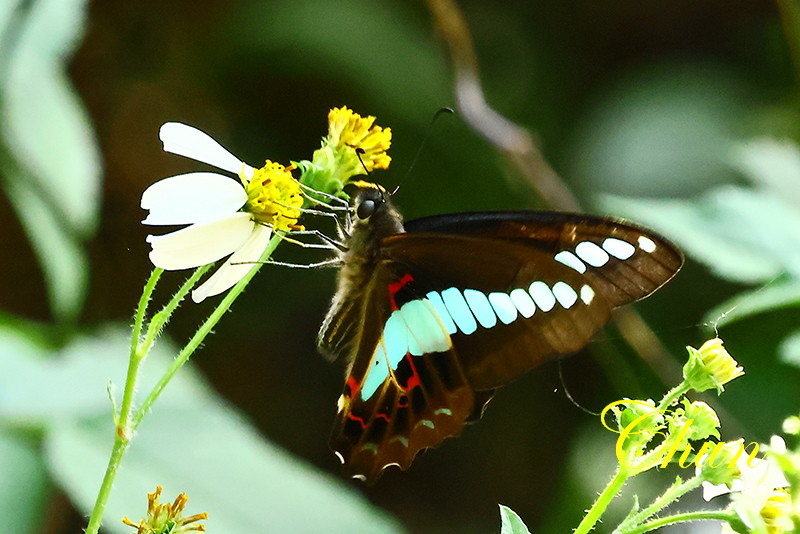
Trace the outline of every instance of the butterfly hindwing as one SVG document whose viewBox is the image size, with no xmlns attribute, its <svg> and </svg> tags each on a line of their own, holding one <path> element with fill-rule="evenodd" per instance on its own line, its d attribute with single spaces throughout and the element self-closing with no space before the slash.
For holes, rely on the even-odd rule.
<svg viewBox="0 0 800 534">
<path fill-rule="evenodd" d="M 449 336 L 440 326 L 438 351 L 423 353 L 417 341 L 412 353 L 404 351 L 409 343 L 416 343 L 408 338 L 397 340 L 398 335 L 409 336 L 394 295 L 404 286 L 403 276 L 392 277 L 390 264 L 384 261 L 366 291 L 363 329 L 358 348 L 346 378 L 345 388 L 340 400 L 331 446 L 338 453 L 349 475 L 369 481 L 376 479 L 385 467 L 395 464 L 406 470 L 420 450 L 436 446 L 444 439 L 459 433 L 465 421 L 475 418 L 476 403 L 479 411 L 492 395 L 480 394 L 476 396 L 463 373 L 455 352 L 449 344 Z"/>
</svg>

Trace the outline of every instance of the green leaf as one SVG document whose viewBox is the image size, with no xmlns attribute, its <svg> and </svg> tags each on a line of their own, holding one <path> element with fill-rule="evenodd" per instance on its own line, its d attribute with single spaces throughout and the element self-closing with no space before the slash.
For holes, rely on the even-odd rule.
<svg viewBox="0 0 800 534">
<path fill-rule="evenodd" d="M 668 200 L 636 199 L 614 196 L 602 196 L 601 205 L 608 211 L 626 216 L 651 227 L 677 242 L 689 255 L 702 262 L 713 272 L 723 278 L 745 283 L 755 283 L 771 279 L 785 271 L 800 277 L 800 211 L 779 197 L 766 191 L 729 186 L 723 186 L 712 190 L 698 200 Z"/>
<path fill-rule="evenodd" d="M 716 327 L 725 326 L 737 321 L 759 314 L 782 308 L 800 306 L 800 280 L 794 279 L 785 279 L 787 280 L 772 283 L 754 290 L 741 293 L 711 309 L 705 316 L 706 323 Z"/>
<path fill-rule="evenodd" d="M 87 263 L 80 243 L 94 233 L 99 211 L 101 169 L 99 152 L 90 120 L 67 77 L 66 62 L 83 32 L 86 0 L 38 0 L 3 11 L 2 17 L 13 22 L 3 34 L 4 44 L 0 76 L 0 112 L 4 118 L 1 128 L 3 149 L 0 159 L 0 169 L 4 176 L 10 199 L 32 241 L 46 275 L 53 312 L 61 320 L 72 320 L 80 309 L 86 285 Z"/>
<path fill-rule="evenodd" d="M 165 489 L 165 501 L 184 491 L 190 498 L 187 514 L 205 512 L 209 513 L 208 530 L 230 534 L 261 532 L 317 532 L 342 533 L 363 532 L 384 533 L 401 531 L 395 523 L 372 506 L 351 487 L 340 481 L 323 474 L 266 441 L 240 416 L 219 401 L 195 397 L 184 407 L 157 405 L 141 426 L 124 460 L 105 513 L 104 526 L 110 532 L 128 532 L 119 521 L 124 515 L 136 520 L 144 515 L 147 494 L 161 484 Z M 114 429 L 109 417 L 99 420 L 63 421 L 47 435 L 46 454 L 54 476 L 83 513 L 88 514 L 94 501 L 111 447 Z"/>
<path fill-rule="evenodd" d="M 520 517 L 511 509 L 503 505 L 499 505 L 501 518 L 501 534 L 530 534 L 528 529 Z"/>
<path fill-rule="evenodd" d="M 798 368 L 800 368 L 800 330 L 797 330 L 782 340 L 778 348 L 780 361 Z"/>
<path fill-rule="evenodd" d="M 12 327 L 0 327 L 0 417 L 28 426 L 40 427 L 65 418 L 89 417 L 104 414 L 111 418 L 111 408 L 105 392 L 110 379 L 121 389 L 124 380 L 130 342 L 128 332 L 112 327 L 93 336 L 77 338 L 58 352 L 52 353 Z M 172 403 L 182 405 L 198 395 L 204 395 L 207 387 L 200 382 L 190 365 L 170 384 L 169 395 L 164 396 L 162 404 Z M 167 367 L 170 359 L 176 352 L 175 348 L 164 339 L 149 355 L 140 378 L 142 389 L 154 383 Z"/>
<path fill-rule="evenodd" d="M 58 216 L 51 210 L 51 205 L 36 192 L 26 171 L 14 166 L 6 159 L 0 157 L 0 172 L 7 177 L 6 190 L 9 199 L 16 211 L 22 225 L 25 229 L 42 267 L 47 286 L 50 308 L 57 319 L 66 322 L 73 321 L 82 308 L 88 283 L 88 259 L 80 240 L 66 227 L 62 224 Z"/>
<path fill-rule="evenodd" d="M 100 157 L 90 119 L 66 76 L 66 61 L 82 36 L 87 0 L 38 0 L 32 4 L 21 26 L 11 52 L 3 89 L 3 135 L 17 161 L 33 175 L 40 193 L 73 229 L 88 236 L 96 223 L 99 205 L 100 185 Z"/>
<path fill-rule="evenodd" d="M 191 497 L 188 513 L 209 512 L 209 530 L 231 534 L 269 531 L 284 532 L 399 532 L 399 528 L 343 481 L 323 474 L 263 439 L 249 424 L 210 389 L 189 364 L 179 372 L 142 423 L 124 459 L 104 519 L 108 532 L 130 533 L 119 520 L 125 515 L 137 520 L 145 514 L 146 494 L 162 484 L 169 501 L 182 491 Z M 111 449 L 114 433 L 110 406 L 106 394 L 107 381 L 112 378 L 119 398 L 127 366 L 130 334 L 119 328 L 110 328 L 94 336 L 76 339 L 51 358 L 37 358 L 37 346 L 26 346 L 26 338 L 0 335 L 0 351 L 11 338 L 20 347 L 0 354 L 1 412 L 43 424 L 46 459 L 51 475 L 83 513 L 90 514 Z M 140 398 L 152 387 L 178 351 L 162 338 L 145 360 L 139 383 Z"/>
<path fill-rule="evenodd" d="M 0 515 L 2 519 L 3 531 L 18 534 L 33 534 L 39 532 L 46 510 L 46 503 L 50 487 L 49 479 L 37 443 L 20 436 L 9 430 L 0 429 L 0 470 L 4 484 L 0 484 Z"/>
</svg>

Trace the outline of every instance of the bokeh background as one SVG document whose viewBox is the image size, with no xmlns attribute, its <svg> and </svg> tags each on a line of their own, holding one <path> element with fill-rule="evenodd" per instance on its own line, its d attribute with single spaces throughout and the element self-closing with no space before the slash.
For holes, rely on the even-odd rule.
<svg viewBox="0 0 800 534">
<path fill-rule="evenodd" d="M 722 0 L 660 2 L 555 0 L 494 2 L 459 1 L 472 33 L 487 99 L 496 110 L 533 133 L 549 162 L 589 212 L 631 217 L 664 233 L 687 251 L 687 266 L 668 287 L 636 307 L 669 356 L 653 370 L 612 325 L 578 355 L 527 374 L 498 393 L 483 420 L 443 446 L 420 455 L 408 473 L 391 470 L 372 488 L 342 479 L 327 442 L 342 384 L 342 369 L 317 355 L 314 338 L 333 291 L 334 271 L 264 268 L 193 358 L 194 368 L 143 424 L 125 463 L 106 517 L 107 532 L 125 532 L 120 516 L 143 517 L 147 491 L 164 484 L 167 499 L 184 490 L 190 495 L 189 513 L 208 511 L 210 532 L 499 532 L 498 502 L 515 509 L 535 533 L 563 533 L 574 527 L 613 469 L 613 437 L 565 396 L 594 412 L 620 397 L 661 397 L 685 357 L 684 345 L 698 345 L 715 333 L 705 324 L 719 320 L 720 335 L 748 373 L 713 402 L 723 415 L 723 438 L 768 439 L 800 402 L 800 164 L 796 52 L 800 49 L 797 2 Z M 404 182 L 395 200 L 407 218 L 456 211 L 547 208 L 526 181 L 456 114 L 429 126 L 437 108 L 454 105 L 452 65 L 425 3 L 412 1 L 178 0 L 164 1 L 4 0 L 0 6 L 0 99 L 2 127 L 0 229 L 0 514 L 12 533 L 75 533 L 84 526 L 112 441 L 106 383 L 122 385 L 127 354 L 125 332 L 150 269 L 140 192 L 158 178 L 199 169 L 197 163 L 162 152 L 157 130 L 164 121 L 182 121 L 207 131 L 246 162 L 306 160 L 325 133 L 328 108 L 345 105 L 393 129 L 392 167 L 373 176 L 387 187 Z M 182 306 L 167 329 L 171 341 L 181 347 L 215 303 Z M 187 273 L 166 273 L 153 305 L 165 302 Z M 277 258 L 297 262 L 319 261 L 321 255 L 283 245 Z M 633 489 L 652 495 L 672 473 Z M 660 351 L 644 329 L 634 329 L 640 343 Z M 694 525 L 694 532 L 717 531 L 718 525 Z M 427 134 L 431 134 L 413 169 L 410 165 Z"/>
</svg>

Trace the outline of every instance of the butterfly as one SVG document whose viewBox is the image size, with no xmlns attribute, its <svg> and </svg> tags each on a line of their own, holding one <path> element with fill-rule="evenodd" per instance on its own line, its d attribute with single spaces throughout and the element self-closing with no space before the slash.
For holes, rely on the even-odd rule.
<svg viewBox="0 0 800 534">
<path fill-rule="evenodd" d="M 610 318 L 612 309 L 645 298 L 671 279 L 683 265 L 682 252 L 663 238 L 637 226 L 600 217 L 566 213 L 533 211 L 464 213 L 426 217 L 405 223 L 382 187 L 368 182 L 355 182 L 351 202 L 354 217 L 343 231 L 336 292 L 317 339 L 320 351 L 330 359 L 346 361 L 346 378 L 330 443 L 348 475 L 372 484 L 389 465 L 407 469 L 421 450 L 437 446 L 445 439 L 459 434 L 466 422 L 478 420 L 495 390 L 531 368 L 580 350 Z"/>
</svg>

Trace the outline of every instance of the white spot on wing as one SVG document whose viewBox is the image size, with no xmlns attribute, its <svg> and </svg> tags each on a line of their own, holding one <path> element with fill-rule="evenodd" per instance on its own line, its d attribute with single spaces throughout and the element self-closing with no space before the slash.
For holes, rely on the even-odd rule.
<svg viewBox="0 0 800 534">
<path fill-rule="evenodd" d="M 345 459 L 342 454 L 337 451 L 333 451 L 336 456 L 340 461 L 343 465 L 345 463 Z"/>
<path fill-rule="evenodd" d="M 585 264 L 576 256 L 572 252 L 564 250 L 556 254 L 554 257 L 555 260 L 573 269 L 582 274 L 585 273 L 587 269 Z"/>
<path fill-rule="evenodd" d="M 594 267 L 600 267 L 604 265 L 609 261 L 609 257 L 608 253 L 595 243 L 588 241 L 584 241 L 575 246 L 576 254 L 585 262 Z"/>
<path fill-rule="evenodd" d="M 591 287 L 587 285 L 582 285 L 580 292 L 580 297 L 583 302 L 587 305 L 591 303 L 595 295 L 594 291 Z"/>
<path fill-rule="evenodd" d="M 640 236 L 638 239 L 638 243 L 639 247 L 646 252 L 651 253 L 656 250 L 656 243 L 649 238 L 645 236 Z"/>
<path fill-rule="evenodd" d="M 606 238 L 602 244 L 602 248 L 612 256 L 620 260 L 628 260 L 635 252 L 635 247 L 628 242 L 615 238 Z"/>
<path fill-rule="evenodd" d="M 545 282 L 541 281 L 534 281 L 529 287 L 528 291 L 535 302 L 544 312 L 551 311 L 557 301 L 553 293 Z"/>
<path fill-rule="evenodd" d="M 578 298 L 577 294 L 566 282 L 560 281 L 553 284 L 552 293 L 563 308 L 568 309 L 575 304 Z"/>
</svg>

